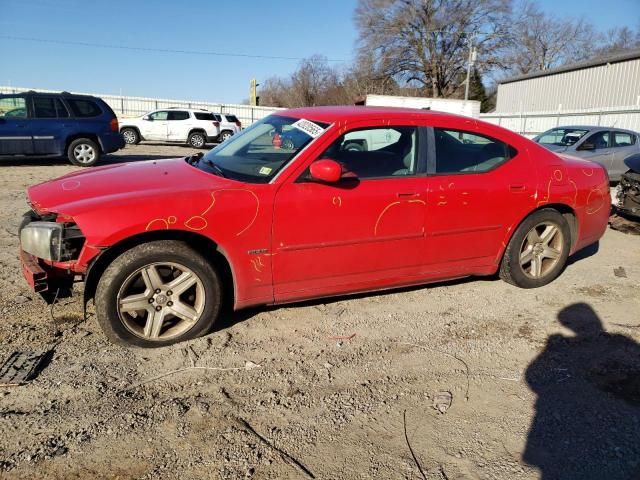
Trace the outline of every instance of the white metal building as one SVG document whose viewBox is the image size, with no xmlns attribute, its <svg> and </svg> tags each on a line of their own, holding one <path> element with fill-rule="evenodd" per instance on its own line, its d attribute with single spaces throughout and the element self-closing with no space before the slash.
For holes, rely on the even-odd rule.
<svg viewBox="0 0 640 480">
<path fill-rule="evenodd" d="M 496 113 L 507 112 L 568 111 L 570 110 L 640 106 L 640 49 L 557 68 L 511 78 L 501 81 L 498 87 Z"/>
</svg>

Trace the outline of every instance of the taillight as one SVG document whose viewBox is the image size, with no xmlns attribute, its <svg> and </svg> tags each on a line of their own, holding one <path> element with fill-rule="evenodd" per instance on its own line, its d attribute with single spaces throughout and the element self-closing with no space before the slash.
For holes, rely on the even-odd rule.
<svg viewBox="0 0 640 480">
<path fill-rule="evenodd" d="M 240 121 L 236 121 L 235 123 L 238 128 L 241 128 L 242 126 L 241 122 Z"/>
<path fill-rule="evenodd" d="M 114 132 L 118 132 L 119 130 L 119 126 L 117 118 L 113 118 L 110 122 L 110 130 Z"/>
<path fill-rule="evenodd" d="M 213 121 L 213 125 L 216 127 L 219 127 L 220 123 L 221 122 L 215 121 Z"/>
</svg>

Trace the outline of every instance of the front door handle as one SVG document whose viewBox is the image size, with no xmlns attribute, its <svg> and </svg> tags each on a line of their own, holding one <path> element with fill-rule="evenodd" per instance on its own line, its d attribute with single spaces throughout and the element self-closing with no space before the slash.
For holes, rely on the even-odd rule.
<svg viewBox="0 0 640 480">
<path fill-rule="evenodd" d="M 527 187 L 523 184 L 510 184 L 509 189 L 513 192 L 521 192 L 525 190 L 526 188 Z"/>
<path fill-rule="evenodd" d="M 397 193 L 397 197 L 400 198 L 406 198 L 415 197 L 419 197 L 420 195 L 419 193 L 411 192 L 399 192 L 401 193 Z"/>
</svg>

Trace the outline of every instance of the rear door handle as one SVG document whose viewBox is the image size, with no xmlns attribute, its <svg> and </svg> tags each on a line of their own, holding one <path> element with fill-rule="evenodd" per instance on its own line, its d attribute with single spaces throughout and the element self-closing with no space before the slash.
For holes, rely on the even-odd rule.
<svg viewBox="0 0 640 480">
<path fill-rule="evenodd" d="M 411 192 L 399 192 L 401 193 L 397 193 L 397 197 L 400 198 L 404 198 L 417 197 L 421 195 L 419 193 Z"/>
<path fill-rule="evenodd" d="M 510 191 L 515 192 L 520 192 L 525 190 L 526 188 L 527 187 L 523 184 L 511 184 L 509 187 Z"/>
</svg>

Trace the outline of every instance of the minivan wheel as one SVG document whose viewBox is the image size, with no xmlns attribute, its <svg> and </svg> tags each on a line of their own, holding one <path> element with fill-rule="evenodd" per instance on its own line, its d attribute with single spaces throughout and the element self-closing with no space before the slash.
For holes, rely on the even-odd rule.
<svg viewBox="0 0 640 480">
<path fill-rule="evenodd" d="M 226 141 L 227 140 L 233 136 L 232 132 L 228 131 L 224 131 L 220 134 L 219 138 L 221 143 Z"/>
<path fill-rule="evenodd" d="M 525 219 L 515 232 L 506 249 L 500 267 L 500 277 L 509 283 L 524 288 L 534 288 L 543 286 L 554 280 L 564 269 L 570 251 L 571 239 L 569 226 L 565 218 L 558 211 L 551 209 L 544 209 L 535 212 Z"/>
<path fill-rule="evenodd" d="M 146 348 L 160 347 L 195 338 L 207 332 L 212 326 L 220 311 L 222 292 L 220 278 L 210 263 L 197 252 L 181 241 L 154 241 L 133 247 L 116 258 L 107 268 L 98 282 L 95 297 L 97 320 L 107 337 L 115 343 Z"/>
<path fill-rule="evenodd" d="M 98 145 L 92 140 L 84 138 L 80 138 L 72 141 L 67 150 L 67 156 L 71 163 L 77 166 L 88 167 L 95 165 L 98 161 L 100 157 L 100 151 Z"/>
<path fill-rule="evenodd" d="M 138 133 L 135 129 L 129 128 L 124 128 L 121 133 L 124 139 L 125 143 L 130 145 L 137 144 L 141 141 L 140 140 Z"/>
<path fill-rule="evenodd" d="M 189 135 L 188 140 L 188 144 L 193 147 L 196 148 L 201 148 L 205 146 L 206 140 L 204 134 L 198 132 L 194 132 Z"/>
</svg>

